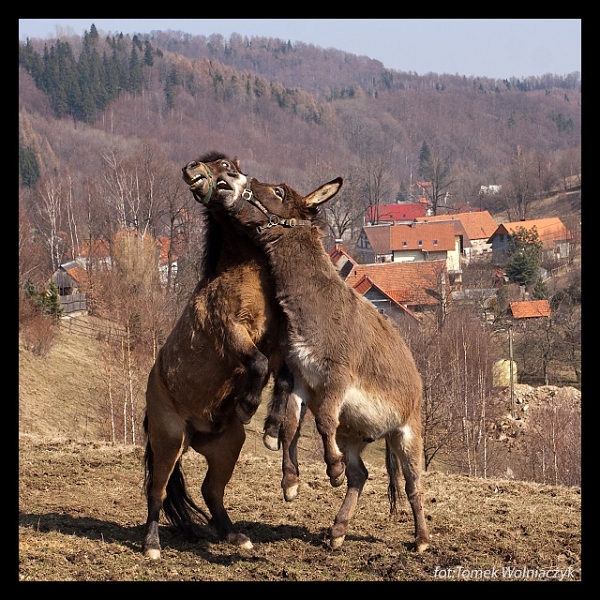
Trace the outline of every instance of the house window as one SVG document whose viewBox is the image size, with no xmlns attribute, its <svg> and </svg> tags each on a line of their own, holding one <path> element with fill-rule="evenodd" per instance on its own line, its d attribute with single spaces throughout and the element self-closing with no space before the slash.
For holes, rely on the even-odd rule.
<svg viewBox="0 0 600 600">
<path fill-rule="evenodd" d="M 405 241 L 403 241 L 402 244 L 403 247 L 406 247 L 407 246 L 407 242 Z"/>
<path fill-rule="evenodd" d="M 438 245 L 438 240 L 436 239 L 433 240 L 433 245 L 436 246 Z"/>
<path fill-rule="evenodd" d="M 422 240 L 419 240 L 418 243 L 419 246 L 422 246 L 423 242 L 422 244 Z"/>
</svg>

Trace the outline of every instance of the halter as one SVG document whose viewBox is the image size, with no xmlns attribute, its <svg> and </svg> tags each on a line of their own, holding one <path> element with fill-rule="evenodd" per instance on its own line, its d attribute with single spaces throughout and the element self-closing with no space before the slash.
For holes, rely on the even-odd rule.
<svg viewBox="0 0 600 600">
<path fill-rule="evenodd" d="M 256 227 L 256 233 L 260 233 L 265 230 L 278 225 L 285 227 L 306 226 L 311 226 L 313 221 L 293 218 L 288 219 L 279 216 L 271 212 L 256 198 L 251 189 L 251 178 L 248 176 L 247 181 L 246 188 L 231 211 L 233 215 L 237 215 L 246 201 L 248 202 L 263 213 L 270 221 L 265 225 Z"/>
</svg>

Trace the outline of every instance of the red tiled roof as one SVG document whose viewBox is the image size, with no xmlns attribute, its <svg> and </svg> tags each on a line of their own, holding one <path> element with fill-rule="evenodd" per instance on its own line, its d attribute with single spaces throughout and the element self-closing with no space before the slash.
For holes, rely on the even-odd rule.
<svg viewBox="0 0 600 600">
<path fill-rule="evenodd" d="M 359 294 L 364 295 L 370 289 L 374 287 L 387 297 L 397 306 L 420 323 L 423 320 L 416 314 L 383 290 L 367 276 L 365 274 L 353 287 Z"/>
<path fill-rule="evenodd" d="M 401 262 L 380 263 L 364 265 L 355 265 L 346 278 L 346 282 L 353 287 L 360 285 L 360 293 L 364 293 L 368 287 L 361 291 L 368 283 L 367 279 L 396 302 L 409 305 L 428 305 L 437 304 L 440 299 L 435 297 L 439 293 L 441 272 L 445 278 L 448 290 L 450 289 L 446 269 L 446 261 L 430 261 L 425 262 L 399 263 Z"/>
<path fill-rule="evenodd" d="M 488 211 L 481 211 L 477 212 L 458 213 L 451 215 L 439 215 L 416 218 L 419 222 L 425 222 L 460 221 L 466 233 L 470 240 L 489 239 L 494 233 L 498 226 L 493 218 Z"/>
<path fill-rule="evenodd" d="M 370 222 L 373 221 L 388 221 L 411 220 L 425 215 L 426 207 L 423 203 L 401 203 L 399 204 L 386 204 L 369 206 L 366 215 L 366 220 Z"/>
<path fill-rule="evenodd" d="M 399 224 L 390 228 L 390 245 L 392 251 L 410 250 L 437 251 L 447 251 L 455 249 L 455 235 L 453 223 L 422 223 L 419 222 L 411 224 Z"/>
<path fill-rule="evenodd" d="M 536 300 L 534 301 L 530 301 L 510 302 L 509 306 L 514 319 L 543 317 L 549 317 L 551 314 L 550 306 L 548 300 Z"/>
</svg>

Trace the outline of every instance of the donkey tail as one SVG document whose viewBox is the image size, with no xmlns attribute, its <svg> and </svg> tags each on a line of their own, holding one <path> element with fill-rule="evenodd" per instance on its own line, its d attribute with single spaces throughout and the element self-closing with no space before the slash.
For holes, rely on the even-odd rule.
<svg viewBox="0 0 600 600">
<path fill-rule="evenodd" d="M 210 516 L 195 503 L 187 492 L 184 475 L 181 466 L 181 457 L 175 464 L 173 472 L 167 484 L 166 491 L 166 497 L 163 503 L 163 511 L 169 522 L 182 531 L 188 538 L 193 540 L 197 538 L 196 522 L 194 518 L 195 515 L 201 516 L 207 524 L 210 520 Z"/>
<path fill-rule="evenodd" d="M 207 524 L 210 519 L 206 512 L 196 505 L 187 492 L 183 473 L 181 467 L 181 458 L 179 458 L 175 465 L 166 487 L 166 496 L 162 506 L 164 514 L 170 523 L 179 529 L 190 539 L 196 539 L 196 524 L 192 514 L 202 515 Z M 149 439 L 146 445 L 144 457 L 145 471 L 145 492 L 147 499 L 154 481 L 154 455 Z M 148 422 L 147 415 L 144 421 L 144 428 L 147 434 Z"/>
<path fill-rule="evenodd" d="M 396 510 L 397 501 L 401 493 L 399 473 L 400 473 L 400 468 L 398 459 L 396 454 L 393 450 L 388 440 L 386 438 L 386 446 L 385 463 L 389 478 L 388 491 L 388 497 L 390 505 L 390 514 L 395 514 L 397 509 Z"/>
</svg>

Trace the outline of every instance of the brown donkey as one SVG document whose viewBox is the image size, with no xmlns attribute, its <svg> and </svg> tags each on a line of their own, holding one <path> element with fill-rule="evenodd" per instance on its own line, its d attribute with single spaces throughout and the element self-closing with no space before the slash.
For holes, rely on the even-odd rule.
<svg viewBox="0 0 600 600">
<path fill-rule="evenodd" d="M 145 454 L 148 512 L 142 551 L 151 558 L 160 558 L 160 548 L 158 524 L 161 508 L 169 520 L 191 538 L 195 538 L 194 512 L 208 517 L 188 496 L 180 466 L 182 453 L 190 446 L 206 457 L 208 468 L 202 487 L 202 493 L 220 538 L 241 547 L 252 547 L 251 541 L 234 527 L 223 505 L 224 490 L 231 477 L 245 438 L 244 423 L 248 422 L 260 403 L 262 391 L 270 373 L 274 373 L 274 390 L 270 421 L 266 426 L 272 438 L 277 438 L 291 384 L 291 375 L 282 361 L 278 342 L 281 311 L 275 302 L 264 254 L 247 238 L 236 234 L 225 214 L 217 211 L 207 214 L 204 273 L 181 316 L 160 351 L 149 375 L 147 387 L 145 427 L 148 439 Z M 221 198 L 242 197 L 247 179 L 240 171 L 237 160 L 230 160 L 217 153 L 211 153 L 183 167 L 183 176 L 198 201 L 207 202 L 217 189 Z M 297 467 L 290 463 L 287 468 L 297 471 Z M 285 442 L 288 457 L 290 444 Z"/>
<path fill-rule="evenodd" d="M 342 185 L 342 179 L 331 181 L 304 197 L 285 185 L 263 184 L 251 178 L 251 193 L 247 191 L 242 199 L 235 194 L 216 194 L 209 202 L 225 209 L 234 223 L 248 234 L 267 256 L 277 299 L 286 317 L 285 359 L 293 374 L 295 385 L 289 401 L 306 403 L 314 414 L 317 427 L 323 439 L 325 460 L 332 485 L 340 485 L 346 472 L 348 483 L 347 493 L 331 530 L 331 546 L 336 549 L 342 545 L 351 516 L 368 475 L 360 454 L 368 443 L 384 437 L 386 442 L 386 465 L 390 480 L 388 492 L 392 512 L 399 492 L 399 463 L 405 479 L 405 488 L 414 516 L 416 550 L 423 551 L 429 544 L 430 538 L 425 521 L 422 503 L 421 477 L 423 446 L 421 431 L 421 410 L 422 384 L 412 356 L 398 332 L 370 303 L 361 297 L 340 278 L 323 247 L 321 231 L 310 223 L 320 206 L 334 196 Z M 361 335 L 350 335 L 349 328 Z"/>
</svg>

